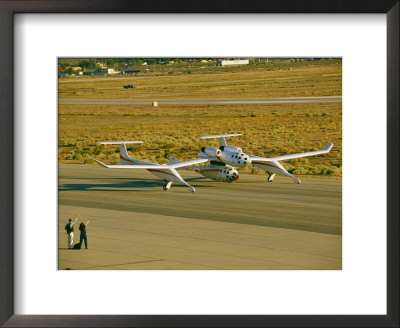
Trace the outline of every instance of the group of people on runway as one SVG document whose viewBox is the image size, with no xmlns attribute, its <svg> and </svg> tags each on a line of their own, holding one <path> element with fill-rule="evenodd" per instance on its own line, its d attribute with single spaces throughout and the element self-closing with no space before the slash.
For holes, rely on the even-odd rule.
<svg viewBox="0 0 400 328">
<path fill-rule="evenodd" d="M 88 219 L 86 223 L 81 222 L 79 226 L 80 234 L 80 240 L 79 244 L 73 245 L 74 239 L 74 226 L 77 221 L 79 217 L 79 214 L 76 214 L 76 217 L 74 221 L 71 220 L 73 219 L 69 219 L 68 223 L 66 224 L 65 228 L 68 238 L 68 249 L 80 249 L 83 245 L 82 243 L 84 240 L 85 244 L 85 248 L 88 249 L 88 246 L 86 228 L 92 219 Z"/>
</svg>

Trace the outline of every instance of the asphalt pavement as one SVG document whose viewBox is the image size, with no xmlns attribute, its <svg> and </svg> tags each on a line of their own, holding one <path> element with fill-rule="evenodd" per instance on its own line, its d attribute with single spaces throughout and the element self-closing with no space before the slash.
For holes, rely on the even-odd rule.
<svg viewBox="0 0 400 328">
<path fill-rule="evenodd" d="M 187 187 L 175 184 L 167 191 L 162 190 L 163 181 L 144 170 L 109 169 L 92 165 L 59 165 L 59 192 L 58 245 L 59 269 L 84 270 L 170 270 L 307 270 L 311 269 L 326 270 L 340 270 L 342 261 L 341 181 L 303 177 L 300 185 L 294 184 L 290 178 L 278 176 L 269 184 L 266 175 L 242 175 L 238 182 L 230 184 L 211 181 L 192 172 L 181 171 L 182 177 L 197 189 L 195 193 L 188 192 Z M 88 227 L 88 250 L 68 250 L 64 227 L 68 219 L 75 217 L 76 212 L 81 215 L 78 223 L 91 217 L 92 221 Z M 75 242 L 79 240 L 79 230 L 75 228 Z"/>
</svg>

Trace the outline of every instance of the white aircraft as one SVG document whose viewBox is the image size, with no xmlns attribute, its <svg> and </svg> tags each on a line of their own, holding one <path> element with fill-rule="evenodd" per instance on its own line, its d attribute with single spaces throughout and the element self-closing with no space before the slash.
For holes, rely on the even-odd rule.
<svg viewBox="0 0 400 328">
<path fill-rule="evenodd" d="M 208 159 L 211 165 L 207 165 L 200 167 L 196 167 L 195 170 L 202 175 L 218 181 L 233 182 L 239 179 L 238 171 L 235 169 L 245 167 L 251 164 L 266 171 L 268 175 L 268 182 L 272 182 L 276 174 L 281 174 L 292 178 L 297 185 L 302 182 L 297 178 L 288 172 L 279 162 L 281 160 L 285 160 L 328 153 L 334 144 L 330 143 L 321 150 L 287 155 L 280 156 L 269 158 L 265 158 L 247 154 L 243 152 L 241 148 L 233 146 L 228 146 L 224 137 L 241 136 L 240 132 L 235 134 L 228 134 L 207 136 L 199 137 L 202 139 L 206 139 L 219 138 L 219 148 L 204 147 L 201 149 L 202 153 L 198 154 L 200 158 Z"/>
<path fill-rule="evenodd" d="M 195 188 L 184 181 L 176 170 L 178 168 L 197 172 L 203 176 L 216 181 L 232 183 L 239 179 L 239 174 L 237 169 L 251 165 L 258 167 L 266 171 L 268 175 L 268 182 L 272 182 L 276 174 L 281 174 L 290 177 L 298 184 L 302 181 L 289 173 L 278 161 L 285 160 L 328 153 L 334 144 L 330 143 L 321 150 L 267 158 L 250 155 L 243 153 L 241 148 L 227 145 L 225 137 L 240 136 L 241 134 L 237 133 L 235 134 L 228 134 L 207 136 L 199 137 L 203 139 L 219 138 L 219 148 L 203 147 L 198 155 L 200 158 L 184 162 L 180 162 L 176 157 L 170 155 L 168 164 L 160 165 L 131 158 L 127 153 L 126 144 L 137 143 L 143 143 L 143 141 L 129 141 L 99 142 L 99 144 L 120 144 L 120 165 L 107 165 L 95 159 L 94 160 L 101 165 L 108 168 L 127 168 L 146 169 L 153 174 L 161 178 L 165 181 L 164 190 L 168 190 L 173 181 L 185 185 L 189 187 L 189 191 L 194 192 Z M 210 162 L 210 164 L 200 166 L 190 167 L 192 165 L 203 163 Z"/>
<path fill-rule="evenodd" d="M 143 143 L 143 141 L 113 141 L 111 142 L 98 142 L 98 144 L 120 144 L 120 165 L 107 165 L 103 163 L 98 160 L 94 159 L 97 163 L 104 167 L 109 168 L 118 168 L 141 169 L 145 169 L 151 173 L 161 178 L 165 181 L 163 188 L 164 190 L 168 190 L 171 186 L 172 182 L 176 182 L 184 185 L 189 187 L 189 191 L 194 192 L 195 188 L 187 183 L 180 175 L 175 169 L 180 168 L 187 166 L 203 163 L 209 161 L 206 159 L 196 159 L 184 162 L 173 163 L 169 163 L 164 165 L 158 165 L 158 164 L 135 159 L 129 156 L 126 148 L 126 144 L 134 144 Z"/>
</svg>

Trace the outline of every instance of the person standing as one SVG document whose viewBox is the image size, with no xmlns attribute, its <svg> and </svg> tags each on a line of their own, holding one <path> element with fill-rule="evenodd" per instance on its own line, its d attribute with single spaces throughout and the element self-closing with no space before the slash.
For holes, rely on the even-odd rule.
<svg viewBox="0 0 400 328">
<path fill-rule="evenodd" d="M 74 227 L 73 227 L 77 220 L 78 220 L 79 214 L 76 214 L 76 217 L 74 222 L 72 222 L 72 219 L 69 219 L 69 221 L 66 225 L 65 228 L 68 238 L 68 249 L 72 249 L 73 248 L 74 234 Z"/>
<path fill-rule="evenodd" d="M 81 248 L 83 246 L 82 242 L 85 241 L 85 248 L 88 249 L 87 236 L 86 232 L 86 228 L 90 222 L 91 220 L 92 219 L 88 219 L 85 225 L 83 222 L 81 222 L 79 227 L 80 233 L 80 244 Z"/>
</svg>

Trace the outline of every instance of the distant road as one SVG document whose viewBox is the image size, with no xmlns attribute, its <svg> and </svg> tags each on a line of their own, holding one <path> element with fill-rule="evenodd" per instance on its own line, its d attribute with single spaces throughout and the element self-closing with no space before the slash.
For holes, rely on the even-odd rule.
<svg viewBox="0 0 400 328">
<path fill-rule="evenodd" d="M 342 103 L 342 96 L 305 97 L 279 97 L 247 98 L 197 98 L 199 99 L 192 98 L 188 99 L 182 98 L 172 99 L 174 98 L 166 99 L 160 99 L 155 96 L 153 99 L 134 99 L 136 98 L 128 99 L 103 99 L 95 98 L 97 99 L 87 98 L 63 98 L 59 99 L 59 104 L 72 105 L 77 105 L 81 104 L 86 105 L 151 105 L 153 101 L 157 101 L 159 105 L 214 105 L 237 104 L 289 104 L 312 103 Z"/>
</svg>

